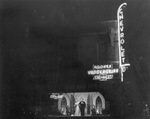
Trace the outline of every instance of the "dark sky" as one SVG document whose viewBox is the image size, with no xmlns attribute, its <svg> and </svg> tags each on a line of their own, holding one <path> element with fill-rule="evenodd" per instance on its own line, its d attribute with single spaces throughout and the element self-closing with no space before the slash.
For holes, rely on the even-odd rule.
<svg viewBox="0 0 150 119">
<path fill-rule="evenodd" d="M 43 91 L 56 88 L 65 83 L 73 83 L 78 84 L 79 81 L 86 83 L 85 76 L 88 61 L 85 59 L 94 56 L 93 52 L 88 52 L 91 50 L 85 47 L 93 44 L 85 40 L 81 41 L 75 37 L 81 34 L 103 31 L 103 29 L 100 24 L 102 21 L 113 20 L 117 20 L 117 10 L 120 4 L 124 2 L 120 0 L 3 0 L 1 3 L 1 40 L 2 68 L 1 74 L 3 78 L 2 83 L 2 91 L 18 95 L 23 92 L 31 91 L 32 87 L 38 90 L 42 89 Z M 138 85 L 139 88 L 148 87 L 149 83 L 150 59 L 149 53 L 150 47 L 150 23 L 149 25 L 150 17 L 150 0 L 136 0 L 130 1 L 128 0 L 125 12 L 125 32 L 128 45 L 128 58 L 131 65 L 132 74 L 130 74 L 129 79 L 135 78 L 133 82 Z M 149 88 L 143 89 L 148 90 Z"/>
<path fill-rule="evenodd" d="M 9 74 L 7 78 L 10 82 L 14 82 L 21 86 L 29 83 L 32 78 L 33 81 L 37 80 L 40 85 L 41 83 L 39 80 L 43 81 L 44 85 L 54 82 L 58 84 L 58 82 L 63 83 L 65 79 L 69 83 L 70 79 L 79 80 L 86 74 L 86 68 L 84 68 L 88 63 L 87 58 L 94 59 L 94 56 L 90 56 L 95 52 L 88 49 L 92 42 L 84 40 L 83 41 L 79 40 L 76 36 L 83 33 L 92 33 L 96 31 L 100 32 L 104 29 L 100 26 L 101 21 L 112 20 L 116 19 L 116 15 L 117 9 L 121 2 L 99 1 L 98 0 L 92 1 L 81 1 L 77 0 L 69 1 L 68 0 L 58 1 L 51 0 L 37 1 L 31 0 L 33 1 L 9 1 L 3 2 L 2 13 L 2 19 L 3 39 L 2 39 L 4 55 L 5 63 L 7 66 L 4 71 L 4 75 Z"/>
</svg>

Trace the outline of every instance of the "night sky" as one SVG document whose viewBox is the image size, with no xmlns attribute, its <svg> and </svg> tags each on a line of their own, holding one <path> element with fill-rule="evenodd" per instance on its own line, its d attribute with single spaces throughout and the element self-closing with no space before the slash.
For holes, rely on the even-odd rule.
<svg viewBox="0 0 150 119">
<path fill-rule="evenodd" d="M 150 71 L 150 57 L 149 53 L 150 49 L 150 8 L 150 0 L 134 0 L 130 1 L 116 0 L 3 0 L 0 7 L 1 21 L 0 27 L 1 27 L 0 53 L 1 89 L 1 97 L 5 100 L 2 106 L 8 107 L 8 102 L 11 102 L 12 105 L 16 105 L 18 101 L 21 102 L 21 105 L 29 103 L 32 99 L 34 103 L 34 97 L 38 97 L 39 93 L 42 94 L 48 93 L 54 91 L 63 91 L 65 86 L 74 86 L 83 84 L 90 85 L 92 82 L 85 72 L 91 68 L 92 70 L 92 62 L 95 62 L 96 55 L 94 49 L 91 49 L 95 46 L 91 42 L 89 37 L 85 37 L 81 39 L 78 37 L 82 34 L 102 32 L 103 30 L 100 24 L 102 21 L 115 20 L 117 19 L 117 10 L 120 4 L 124 2 L 128 4 L 125 10 L 125 36 L 127 44 L 126 52 L 128 53 L 128 60 L 131 65 L 126 73 L 125 78 L 124 85 L 128 85 L 134 93 L 140 97 L 145 101 L 149 102 L 150 96 L 149 87 L 150 81 L 149 77 Z"/>
</svg>

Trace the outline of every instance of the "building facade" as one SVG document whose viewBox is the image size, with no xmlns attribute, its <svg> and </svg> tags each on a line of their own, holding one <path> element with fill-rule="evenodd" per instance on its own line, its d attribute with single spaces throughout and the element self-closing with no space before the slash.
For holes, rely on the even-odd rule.
<svg viewBox="0 0 150 119">
<path fill-rule="evenodd" d="M 105 99 L 101 93 L 97 92 L 79 92 L 74 93 L 64 93 L 62 94 L 63 98 L 60 98 L 58 101 L 58 110 L 62 112 L 62 114 L 67 115 L 66 112 L 66 107 L 69 107 L 70 109 L 71 116 L 72 115 L 74 115 L 75 111 L 75 102 L 76 100 L 80 101 L 82 100 L 84 101 L 86 105 L 85 110 L 85 115 L 91 115 L 92 113 L 91 111 L 93 107 L 94 106 L 96 110 L 96 114 L 102 114 L 102 110 L 106 109 L 105 108 Z"/>
</svg>

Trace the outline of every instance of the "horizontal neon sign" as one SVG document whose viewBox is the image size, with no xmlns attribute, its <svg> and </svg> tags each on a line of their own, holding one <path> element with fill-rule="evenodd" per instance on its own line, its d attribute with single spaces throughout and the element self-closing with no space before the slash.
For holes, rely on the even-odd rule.
<svg viewBox="0 0 150 119">
<path fill-rule="evenodd" d="M 87 71 L 88 75 L 94 75 L 93 80 L 107 81 L 109 79 L 113 79 L 113 75 L 114 73 L 118 73 L 119 71 L 119 69 L 117 68 L 113 68 L 113 65 L 111 64 L 107 64 L 109 65 L 93 65 L 93 70 L 91 70 Z"/>
<path fill-rule="evenodd" d="M 106 74 L 111 74 L 118 73 L 120 71 L 117 69 L 104 69 L 100 70 L 92 70 L 88 71 L 88 74 L 90 75 L 103 74 L 101 75 Z"/>
<path fill-rule="evenodd" d="M 93 80 L 106 81 L 109 79 L 112 79 L 113 77 L 113 75 L 95 75 L 93 79 Z"/>
<path fill-rule="evenodd" d="M 108 64 L 110 65 L 93 65 L 93 69 L 102 69 L 113 68 L 112 65 L 113 64 Z"/>
</svg>

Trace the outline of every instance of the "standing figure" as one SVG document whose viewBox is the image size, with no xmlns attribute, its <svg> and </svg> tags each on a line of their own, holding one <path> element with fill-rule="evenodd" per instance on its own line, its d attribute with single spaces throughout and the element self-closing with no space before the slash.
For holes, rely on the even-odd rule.
<svg viewBox="0 0 150 119">
<path fill-rule="evenodd" d="M 67 116 L 70 116 L 70 108 L 67 104 L 66 108 L 66 112 Z"/>
<path fill-rule="evenodd" d="M 76 100 L 75 105 L 75 112 L 74 116 L 81 116 L 81 114 L 79 106 L 79 102 L 80 101 Z"/>
<path fill-rule="evenodd" d="M 61 113 L 64 115 L 66 115 L 66 107 L 64 105 L 61 110 Z"/>
<path fill-rule="evenodd" d="M 96 110 L 94 104 L 92 110 L 91 108 L 92 116 L 94 116 L 96 115 Z"/>
<path fill-rule="evenodd" d="M 84 116 L 85 114 L 85 110 L 86 104 L 83 99 L 82 99 L 80 103 L 79 104 L 80 109 L 81 113 L 81 116 Z"/>
</svg>

